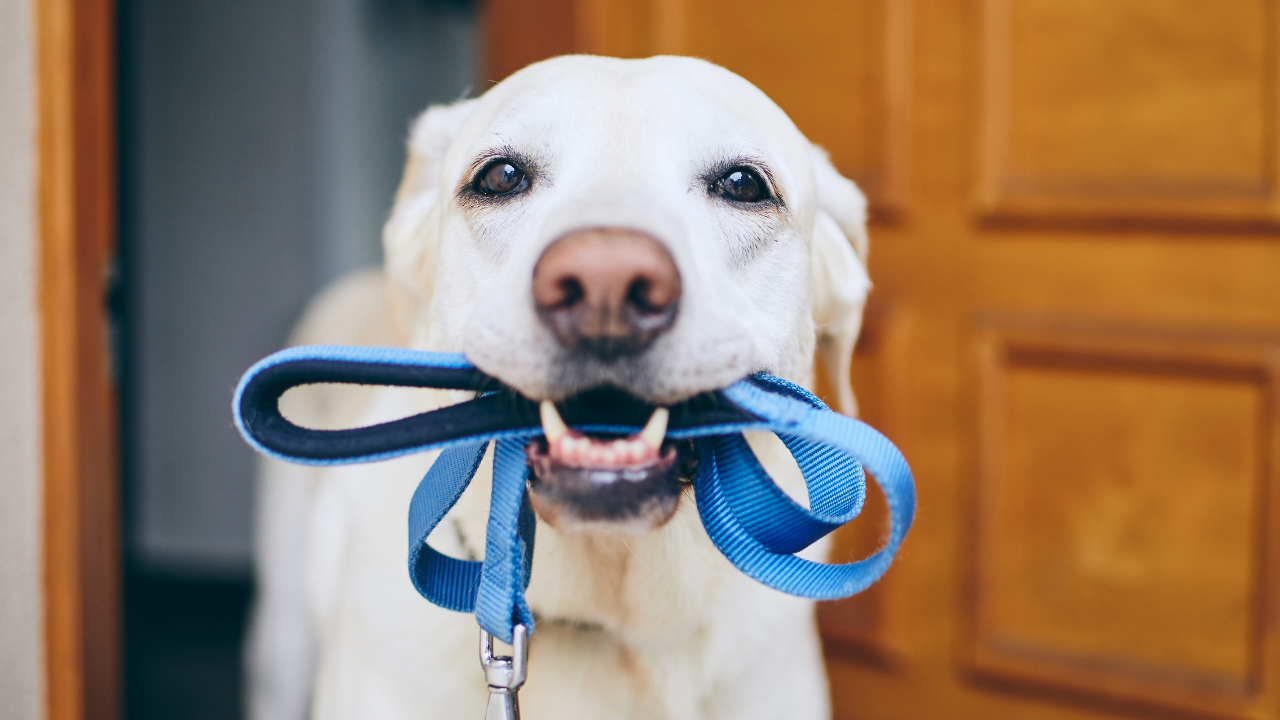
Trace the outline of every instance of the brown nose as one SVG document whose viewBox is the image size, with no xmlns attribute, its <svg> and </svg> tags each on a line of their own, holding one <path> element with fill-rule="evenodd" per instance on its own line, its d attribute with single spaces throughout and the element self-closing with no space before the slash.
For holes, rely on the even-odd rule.
<svg viewBox="0 0 1280 720">
<path fill-rule="evenodd" d="M 566 349 L 585 352 L 606 361 L 640 353 L 674 322 L 681 290 L 680 276 L 669 253 L 657 240 L 640 232 L 621 229 L 601 228 L 570 233 L 556 240 L 544 251 L 535 268 L 533 278 L 533 298 L 540 317 Z"/>
</svg>

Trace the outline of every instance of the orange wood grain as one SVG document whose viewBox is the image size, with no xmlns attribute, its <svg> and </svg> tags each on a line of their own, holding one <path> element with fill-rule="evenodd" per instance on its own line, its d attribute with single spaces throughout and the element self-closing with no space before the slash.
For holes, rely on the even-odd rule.
<svg viewBox="0 0 1280 720">
<path fill-rule="evenodd" d="M 1275 638 L 1266 628 L 1267 547 L 1275 544 L 1278 531 L 1265 497 L 1278 479 L 1271 468 L 1272 441 L 1280 420 L 1272 403 L 1280 339 L 1228 333 L 1172 333 L 1158 328 L 1038 327 L 995 321 L 983 330 L 978 475 L 974 491 L 973 603 L 967 630 L 970 668 L 985 680 L 1021 687 L 1082 693 L 1112 707 L 1145 706 L 1209 717 L 1254 717 L 1258 709 L 1276 706 Z"/>
<path fill-rule="evenodd" d="M 104 0 L 44 0 L 34 4 L 37 59 L 40 254 L 40 297 L 43 383 L 45 628 L 47 715 L 52 720 L 113 720 L 121 716 L 119 512 L 115 400 L 109 360 L 106 299 L 109 266 L 115 239 L 114 3 Z"/>
<path fill-rule="evenodd" d="M 992 220 L 1027 221 L 1126 222 L 1131 225 L 1247 228 L 1280 226 L 1280 146 L 1276 133 L 1280 13 L 1274 0 L 1235 0 L 1210 5 L 1189 0 L 1130 0 L 1117 4 L 1102 0 L 986 0 L 983 14 L 982 151 L 976 204 Z"/>
<path fill-rule="evenodd" d="M 551 57 L 575 52 L 580 42 L 581 31 L 577 23 L 577 5 L 574 0 L 542 0 L 536 3 L 523 0 L 483 0 L 479 5 L 482 54 L 481 68 L 484 85 L 476 90 L 482 93 L 491 82 L 499 81 L 528 64 Z"/>
</svg>

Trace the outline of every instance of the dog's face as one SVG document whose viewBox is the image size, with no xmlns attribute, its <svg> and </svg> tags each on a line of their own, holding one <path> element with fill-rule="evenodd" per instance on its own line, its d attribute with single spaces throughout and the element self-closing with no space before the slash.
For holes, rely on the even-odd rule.
<svg viewBox="0 0 1280 720">
<path fill-rule="evenodd" d="M 686 451 L 663 440 L 664 406 L 727 385 L 754 371 L 767 371 L 808 384 L 816 340 L 848 356 L 868 284 L 859 255 L 865 255 L 864 202 L 852 184 L 837 175 L 777 106 L 745 80 L 715 65 L 684 58 L 629 60 L 568 56 L 531 66 L 493 88 L 480 99 L 429 110 L 414 128 L 409 165 L 384 239 L 402 321 L 414 346 L 464 352 L 478 367 L 542 405 L 548 441 L 530 447 L 533 499 L 541 517 L 562 527 L 585 522 L 644 529 L 662 524 L 675 508 Z M 655 406 L 647 431 L 630 438 L 585 437 L 562 426 L 555 406 L 607 388 Z M 847 385 L 847 361 L 835 356 L 835 381 Z"/>
</svg>

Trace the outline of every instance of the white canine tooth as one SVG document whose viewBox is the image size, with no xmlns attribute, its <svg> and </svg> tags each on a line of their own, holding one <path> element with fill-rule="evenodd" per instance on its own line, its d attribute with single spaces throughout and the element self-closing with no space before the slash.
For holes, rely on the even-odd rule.
<svg viewBox="0 0 1280 720">
<path fill-rule="evenodd" d="M 540 412 L 542 427 L 545 436 L 548 443 L 555 443 L 562 437 L 568 434 L 568 429 L 558 412 L 553 402 L 549 400 L 543 400 L 540 405 Z"/>
<path fill-rule="evenodd" d="M 660 407 L 655 409 L 651 417 L 639 436 L 647 445 L 655 451 L 659 451 L 666 433 L 669 417 L 668 409 Z"/>
</svg>

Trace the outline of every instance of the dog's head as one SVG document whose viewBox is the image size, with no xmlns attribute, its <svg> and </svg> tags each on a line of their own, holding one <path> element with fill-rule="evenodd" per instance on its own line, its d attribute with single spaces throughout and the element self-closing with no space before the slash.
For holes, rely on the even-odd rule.
<svg viewBox="0 0 1280 720">
<path fill-rule="evenodd" d="M 669 56 L 634 61 L 572 55 L 532 65 L 492 88 L 481 98 L 429 109 L 413 126 L 408 165 L 383 237 L 398 323 L 413 347 L 464 352 L 475 365 L 541 405 L 548 442 L 530 445 L 532 497 L 541 517 L 563 528 L 586 522 L 644 530 L 664 523 L 674 510 L 688 450 L 663 439 L 666 406 L 763 370 L 809 385 L 815 347 L 820 351 L 842 411 L 854 412 L 847 367 L 867 290 L 864 198 L 765 95 L 738 75 L 703 61 Z M 647 430 L 631 438 L 585 437 L 564 427 L 555 408 L 606 388 L 655 407 Z"/>
</svg>

